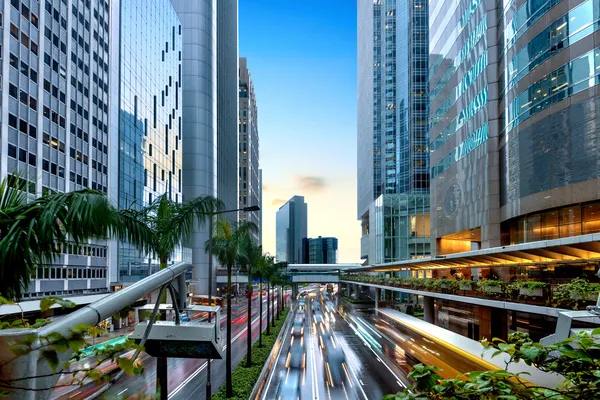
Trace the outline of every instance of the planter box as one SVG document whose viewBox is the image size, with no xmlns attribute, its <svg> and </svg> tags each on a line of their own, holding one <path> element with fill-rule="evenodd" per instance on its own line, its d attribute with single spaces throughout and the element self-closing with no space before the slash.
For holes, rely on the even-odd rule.
<svg viewBox="0 0 600 400">
<path fill-rule="evenodd" d="M 502 287 L 498 286 L 487 287 L 486 291 L 490 293 L 502 293 Z"/>
<path fill-rule="evenodd" d="M 459 290 L 471 290 L 473 286 L 473 284 L 460 284 L 459 288 L 461 289 Z"/>
<path fill-rule="evenodd" d="M 519 291 L 519 295 L 521 295 L 531 297 L 542 297 L 543 295 L 543 288 L 537 288 L 531 289 L 521 288 Z"/>
<path fill-rule="evenodd" d="M 596 301 L 598 298 L 598 294 L 592 294 L 594 293 L 590 294 L 583 300 L 590 301 Z M 581 300 L 583 299 L 581 295 L 578 293 L 572 293 L 571 292 L 570 297 L 572 300 Z"/>
</svg>

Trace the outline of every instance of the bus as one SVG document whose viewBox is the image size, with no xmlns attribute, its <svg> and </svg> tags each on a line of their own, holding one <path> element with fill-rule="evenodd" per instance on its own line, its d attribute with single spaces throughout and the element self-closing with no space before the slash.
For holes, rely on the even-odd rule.
<svg viewBox="0 0 600 400">
<path fill-rule="evenodd" d="M 191 304 L 194 305 L 203 305 L 222 306 L 223 304 L 223 298 L 221 297 L 217 297 L 213 296 L 211 299 L 211 304 L 209 304 L 208 297 L 209 296 L 203 295 L 192 295 L 191 298 Z"/>
</svg>

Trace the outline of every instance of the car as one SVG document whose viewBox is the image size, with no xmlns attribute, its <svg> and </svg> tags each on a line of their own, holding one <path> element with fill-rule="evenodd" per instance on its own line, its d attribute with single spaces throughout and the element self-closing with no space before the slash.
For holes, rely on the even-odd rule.
<svg viewBox="0 0 600 400">
<path fill-rule="evenodd" d="M 342 350 L 338 346 L 337 348 L 332 346 L 328 348 L 328 350 L 324 359 L 325 374 L 330 386 L 335 387 L 339 387 L 345 381 L 346 377 L 344 369 L 345 360 L 345 356 Z"/>
<path fill-rule="evenodd" d="M 303 317 L 296 317 L 294 320 L 292 327 L 292 335 L 300 337 L 303 336 L 304 330 L 304 321 Z"/>
<path fill-rule="evenodd" d="M 292 344 L 288 353 L 288 363 L 287 367 L 291 369 L 296 369 L 300 370 L 304 369 L 305 365 L 305 353 L 304 342 L 301 340 L 293 340 Z"/>
<path fill-rule="evenodd" d="M 281 381 L 278 389 L 277 396 L 277 400 L 299 400 L 301 395 L 300 386 L 300 372 L 296 370 L 288 370 L 286 374 Z"/>
<path fill-rule="evenodd" d="M 188 315 L 181 313 L 180 314 L 180 321 L 183 322 L 190 322 L 191 320 L 191 319 Z"/>
</svg>

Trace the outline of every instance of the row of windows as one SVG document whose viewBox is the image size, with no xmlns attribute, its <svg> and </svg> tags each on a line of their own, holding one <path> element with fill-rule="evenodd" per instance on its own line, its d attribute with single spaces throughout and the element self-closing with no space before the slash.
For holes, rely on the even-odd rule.
<svg viewBox="0 0 600 400">
<path fill-rule="evenodd" d="M 439 122 L 440 117 L 444 116 L 448 111 L 477 78 L 484 71 L 488 64 L 488 54 L 486 49 L 472 67 L 465 75 L 452 92 L 448 95 L 447 99 L 443 102 L 433 115 L 432 122 L 434 127 L 437 122 Z"/>
<path fill-rule="evenodd" d="M 517 11 L 506 25 L 504 36 L 505 43 L 503 47 L 507 48 L 515 43 L 525 32 L 532 25 L 557 4 L 561 2 L 561 0 L 527 0 Z"/>
<path fill-rule="evenodd" d="M 9 95 L 16 99 L 19 99 L 22 104 L 26 106 L 29 106 L 32 110 L 37 111 L 37 99 L 32 96 L 29 96 L 27 92 L 20 90 L 16 86 L 9 82 Z"/>
<path fill-rule="evenodd" d="M 11 0 L 11 5 L 18 11 L 20 10 L 22 15 L 25 19 L 30 20 L 33 25 L 37 28 L 38 27 L 39 21 L 38 17 L 35 13 L 31 12 L 29 8 L 24 4 L 23 4 L 18 0 Z"/>
<path fill-rule="evenodd" d="M 463 47 L 452 63 L 448 66 L 444 74 L 430 93 L 430 101 L 433 102 L 444 88 L 451 77 L 462 64 L 478 42 L 484 35 L 487 30 L 487 19 L 485 18 L 480 21 L 475 30 L 471 34 Z"/>
<path fill-rule="evenodd" d="M 9 143 L 8 146 L 8 156 L 12 158 L 17 159 L 17 153 L 18 153 L 18 160 L 22 162 L 27 163 L 34 167 L 36 166 L 37 158 L 36 154 L 33 153 L 19 147 L 18 152 L 17 152 L 17 147 Z"/>
<path fill-rule="evenodd" d="M 528 73 L 536 67 L 568 46 L 599 29 L 600 9 L 600 0 L 589 0 L 573 9 L 558 19 L 534 38 L 507 63 L 508 81 L 505 90 L 512 88 L 521 79 Z"/>
<path fill-rule="evenodd" d="M 32 279 L 101 279 L 105 279 L 107 275 L 107 268 L 79 267 L 38 267 L 32 277 Z"/>
<path fill-rule="evenodd" d="M 38 55 L 38 44 L 32 40 L 31 40 L 29 36 L 23 32 L 21 32 L 19 30 L 15 25 L 11 23 L 10 28 L 10 32 L 13 37 L 18 40 L 20 35 L 20 42 L 24 47 L 31 50 L 33 54 Z"/>
<path fill-rule="evenodd" d="M 10 58 L 9 62 L 10 66 L 21 72 L 24 76 L 29 78 L 37 84 L 38 75 L 37 71 L 30 67 L 27 63 L 23 61 L 19 61 L 18 57 L 11 52 L 10 54 Z"/>
<path fill-rule="evenodd" d="M 440 160 L 438 164 L 431 169 L 431 179 L 433 179 L 470 153 L 487 140 L 489 132 L 488 124 L 487 123 L 479 128 L 459 145 Z"/>
<path fill-rule="evenodd" d="M 483 90 L 476 95 L 473 99 L 450 123 L 435 139 L 431 144 L 431 152 L 435 151 L 449 139 L 459 129 L 475 115 L 483 106 L 487 104 L 488 94 L 488 87 L 486 86 Z"/>
<path fill-rule="evenodd" d="M 600 82 L 600 48 L 597 48 L 562 66 L 535 83 L 518 95 L 507 108 L 506 115 L 506 127 L 505 132 L 509 132 L 516 126 L 542 110 L 574 94 L 596 85 Z"/>
<path fill-rule="evenodd" d="M 68 296 L 89 294 L 96 293 L 104 293 L 108 292 L 108 288 L 96 288 L 92 289 L 87 289 L 67 290 L 53 291 L 22 293 L 23 298 L 28 299 L 33 299 L 42 298 L 50 296 Z"/>
<path fill-rule="evenodd" d="M 33 138 L 37 138 L 37 127 L 28 123 L 28 121 L 21 119 L 19 119 L 16 115 L 9 113 L 9 120 L 8 118 L 9 126 L 18 130 L 25 135 L 29 135 Z"/>
</svg>

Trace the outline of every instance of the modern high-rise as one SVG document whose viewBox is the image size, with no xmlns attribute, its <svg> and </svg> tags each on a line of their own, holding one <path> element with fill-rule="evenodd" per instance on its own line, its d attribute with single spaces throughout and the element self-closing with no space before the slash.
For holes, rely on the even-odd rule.
<svg viewBox="0 0 600 400">
<path fill-rule="evenodd" d="M 428 101 L 428 2 L 424 0 L 358 0 L 358 170 L 357 179 L 358 219 L 362 221 L 361 256 L 371 264 L 423 257 L 430 254 L 429 235 L 429 206 Z"/>
<path fill-rule="evenodd" d="M 238 0 L 217 0 L 217 197 L 224 202 L 224 207 L 229 210 L 238 208 L 238 123 L 239 119 L 238 90 Z M 238 221 L 238 213 L 228 213 L 222 215 L 234 223 Z"/>
<path fill-rule="evenodd" d="M 313 264 L 336 264 L 338 261 L 338 239 L 334 237 L 323 237 L 319 236 L 318 238 L 309 238 L 305 239 L 305 258 L 304 263 Z"/>
<path fill-rule="evenodd" d="M 149 204 L 159 196 L 165 194 L 174 202 L 181 202 L 182 156 L 181 118 L 182 114 L 182 83 L 180 74 L 182 51 L 182 27 L 170 0 L 161 0 L 148 3 L 143 0 L 120 0 L 120 16 L 112 20 L 120 25 L 120 72 L 118 80 L 120 86 L 118 135 L 119 139 L 119 207 L 125 209 L 129 208 L 140 209 Z M 122 241 L 119 245 L 119 266 L 117 282 L 123 284 L 137 281 L 159 270 L 159 261 L 141 253 L 135 248 Z M 183 253 L 180 248 L 172 257 L 171 262 L 180 261 Z"/>
<path fill-rule="evenodd" d="M 597 23 L 600 3 L 596 0 L 574 2 L 530 0 L 507 5 L 471 0 L 459 2 L 435 1 L 430 3 L 431 17 L 431 117 L 432 235 L 437 254 L 446 254 L 475 249 L 581 235 L 600 231 L 600 146 L 598 84 L 600 80 L 600 52 L 597 48 Z"/>
<path fill-rule="evenodd" d="M 236 209 L 238 204 L 238 126 L 238 71 L 237 32 L 237 0 L 171 0 L 181 22 L 183 46 L 181 81 L 185 82 L 182 93 L 182 192 L 184 201 L 207 195 L 217 197 L 224 202 L 227 209 Z M 209 236 L 207 223 L 195 226 L 191 239 L 183 245 L 191 249 L 192 273 L 190 288 L 194 293 L 206 294 L 208 290 L 208 258 L 204 246 Z M 213 263 L 213 291 L 216 287 L 216 263 Z M 227 218 L 235 222 L 237 214 L 228 214 Z"/>
<path fill-rule="evenodd" d="M 276 262 L 303 263 L 305 259 L 305 252 L 304 239 L 307 238 L 307 205 L 304 201 L 304 196 L 293 196 L 290 200 L 280 207 L 276 214 Z"/>
<path fill-rule="evenodd" d="M 247 59 L 240 56 L 239 63 L 239 144 L 238 148 L 239 154 L 239 208 L 257 205 L 262 207 L 260 192 L 259 147 L 258 118 L 256 98 L 254 88 L 249 70 L 247 66 Z M 246 220 L 255 223 L 259 229 L 261 225 L 260 216 L 260 211 L 245 213 L 240 213 L 240 220 Z M 261 233 L 260 230 L 254 234 L 256 243 L 261 243 Z"/>
<path fill-rule="evenodd" d="M 117 183 L 109 179 L 114 146 L 119 137 L 110 129 L 109 112 L 112 105 L 109 91 L 116 81 L 109 79 L 110 5 L 108 1 L 73 1 L 68 3 L 58 0 L 36 1 L 0 0 L 0 23 L 3 27 L 2 66 L 1 82 L 2 86 L 1 106 L 0 179 L 17 172 L 28 181 L 27 192 L 33 196 L 54 192 L 64 192 L 86 188 L 96 189 L 107 194 L 114 200 L 117 195 Z M 24 293 L 24 298 L 38 298 L 50 295 L 72 296 L 105 292 L 109 290 L 108 249 L 106 241 L 98 240 L 86 245 L 67 244 L 55 264 L 38 267 L 30 286 Z"/>
</svg>

